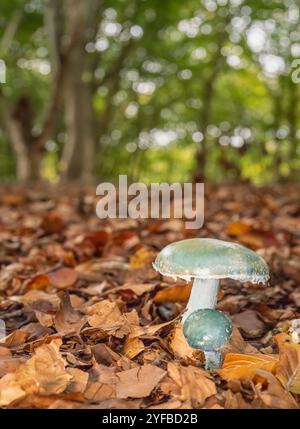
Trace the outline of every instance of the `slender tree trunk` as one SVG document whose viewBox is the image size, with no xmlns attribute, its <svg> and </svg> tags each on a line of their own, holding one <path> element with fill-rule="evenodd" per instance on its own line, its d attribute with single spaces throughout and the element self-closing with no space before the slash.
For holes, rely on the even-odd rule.
<svg viewBox="0 0 300 429">
<path fill-rule="evenodd" d="M 213 66 L 213 69 L 211 74 L 205 85 L 204 90 L 203 99 L 205 103 L 205 106 L 202 113 L 201 121 L 201 128 L 203 136 L 203 139 L 201 143 L 201 147 L 198 148 L 196 154 L 197 166 L 194 180 L 197 182 L 203 182 L 205 179 L 205 172 L 207 153 L 207 128 L 209 124 L 211 116 L 211 107 L 213 99 L 214 85 L 217 75 L 218 63 L 218 59 Z"/>
<path fill-rule="evenodd" d="M 65 85 L 65 120 L 67 139 L 65 143 L 61 161 L 61 177 L 62 181 L 69 181 L 79 180 L 83 183 L 88 183 L 93 181 L 94 175 L 95 151 L 96 147 L 94 124 L 94 114 L 92 102 L 93 94 L 91 84 L 83 79 L 83 75 L 87 68 L 85 46 L 87 42 L 94 33 L 97 22 L 95 19 L 95 7 L 99 7 L 101 2 L 93 0 L 88 0 L 85 2 L 78 0 L 69 0 L 68 5 L 68 20 L 69 33 L 74 28 L 79 28 L 82 36 L 78 41 L 71 54 L 69 60 L 70 62 L 69 75 Z"/>
<path fill-rule="evenodd" d="M 2 114 L 9 139 L 16 157 L 17 171 L 17 179 L 23 181 L 39 181 L 41 177 L 41 163 L 45 149 L 45 144 L 51 137 L 55 129 L 59 115 L 60 108 L 62 104 L 62 95 L 64 84 L 68 70 L 69 63 L 68 59 L 70 54 L 73 50 L 81 36 L 80 29 L 75 25 L 69 35 L 63 46 L 56 46 L 57 50 L 55 59 L 56 63 L 52 65 L 53 78 L 46 110 L 44 116 L 41 131 L 37 136 L 32 133 L 35 118 L 31 106 L 31 99 L 27 96 L 21 95 L 15 103 L 11 107 L 0 87 L 0 98 Z M 53 10 L 49 12 L 49 0 L 45 9 L 45 19 L 53 24 L 52 29 L 56 28 L 58 24 L 57 19 L 60 3 L 56 0 L 51 3 Z M 6 32 L 6 40 L 11 42 L 17 29 L 20 18 L 18 14 L 9 25 Z"/>
<path fill-rule="evenodd" d="M 283 111 L 283 98 L 285 90 L 285 80 L 282 75 L 279 79 L 279 89 L 272 94 L 273 102 L 273 122 L 272 127 L 274 131 L 274 140 L 276 144 L 276 150 L 274 156 L 274 179 L 279 181 L 280 175 L 280 165 L 282 160 L 281 157 L 281 147 L 280 149 L 281 141 L 277 136 L 277 132 L 280 127 L 282 121 Z"/>
<path fill-rule="evenodd" d="M 94 115 L 92 103 L 92 94 L 90 90 L 90 85 L 82 80 L 82 75 L 84 71 L 84 51 L 79 47 L 74 51 L 74 55 L 72 59 L 72 76 L 71 73 L 65 87 L 65 119 L 67 138 L 61 160 L 62 181 L 69 181 L 79 180 L 83 183 L 93 182 L 94 174 L 95 150 Z"/>
<path fill-rule="evenodd" d="M 211 70 L 207 79 L 204 85 L 202 99 L 204 102 L 199 120 L 199 127 L 203 135 L 203 139 L 200 147 L 198 147 L 196 154 L 196 160 L 197 164 L 194 179 L 195 182 L 204 182 L 207 173 L 205 172 L 207 160 L 207 154 L 208 150 L 207 145 L 207 128 L 211 120 L 211 114 L 215 83 L 218 78 L 222 63 L 223 63 L 223 57 L 221 54 L 221 50 L 227 40 L 225 30 L 232 16 L 228 14 L 223 23 L 222 28 L 220 28 L 217 37 L 217 50 L 211 62 Z"/>
<path fill-rule="evenodd" d="M 291 79 L 289 81 L 289 103 L 287 111 L 287 120 L 289 125 L 290 141 L 290 160 L 292 161 L 299 157 L 298 150 L 298 144 L 296 132 L 297 132 L 297 121 L 298 99 L 298 86 L 293 83 Z"/>
</svg>

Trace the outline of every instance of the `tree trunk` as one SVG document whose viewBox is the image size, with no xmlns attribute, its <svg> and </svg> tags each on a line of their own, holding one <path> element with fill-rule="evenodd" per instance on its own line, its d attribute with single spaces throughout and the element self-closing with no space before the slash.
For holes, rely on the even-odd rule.
<svg viewBox="0 0 300 429">
<path fill-rule="evenodd" d="M 68 19 L 69 33 L 74 28 L 79 28 L 82 36 L 70 54 L 69 61 L 70 61 L 69 74 L 65 84 L 65 120 L 67 139 L 65 143 L 61 160 L 61 177 L 62 181 L 70 181 L 79 180 L 83 183 L 89 183 L 93 181 L 94 175 L 95 149 L 96 147 L 94 128 L 94 114 L 92 102 L 93 96 L 90 83 L 83 80 L 83 76 L 86 69 L 86 57 L 85 46 L 90 37 L 93 32 L 93 25 L 90 21 L 94 19 L 94 8 L 102 3 L 89 0 L 85 2 L 74 0 L 69 0 L 69 8 Z"/>
<path fill-rule="evenodd" d="M 291 79 L 289 81 L 289 103 L 287 111 L 287 120 L 289 125 L 290 141 L 291 148 L 290 149 L 290 160 L 293 161 L 294 159 L 299 157 L 298 151 L 297 128 L 297 121 L 298 99 L 298 86 L 293 83 Z"/>
<path fill-rule="evenodd" d="M 62 181 L 69 181 L 79 180 L 83 183 L 88 183 L 93 181 L 94 173 L 95 150 L 94 121 L 94 114 L 92 104 L 92 95 L 89 84 L 82 80 L 84 58 L 83 60 L 84 51 L 79 48 L 74 51 L 74 55 L 72 59 L 71 73 L 65 87 L 65 120 L 67 139 L 65 143 L 61 161 Z"/>
<path fill-rule="evenodd" d="M 199 128 L 203 135 L 203 139 L 201 143 L 201 147 L 198 147 L 196 154 L 196 158 L 197 164 L 194 179 L 195 182 L 204 182 L 206 175 L 205 170 L 207 159 L 207 126 L 209 125 L 211 118 L 211 111 L 214 94 L 214 87 L 220 71 L 223 60 L 223 56 L 221 54 L 221 50 L 227 41 L 225 29 L 231 18 L 231 14 L 228 14 L 219 30 L 217 37 L 217 50 L 211 62 L 211 71 L 204 85 L 202 100 L 204 100 L 204 105 L 202 108 L 201 116 L 199 119 Z"/>
</svg>

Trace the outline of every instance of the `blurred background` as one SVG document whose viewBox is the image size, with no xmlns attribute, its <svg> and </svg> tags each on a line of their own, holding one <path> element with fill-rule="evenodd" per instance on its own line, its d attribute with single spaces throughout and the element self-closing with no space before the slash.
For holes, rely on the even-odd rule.
<svg viewBox="0 0 300 429">
<path fill-rule="evenodd" d="M 300 56 L 299 0 L 120 0 L 2 0 L 0 19 L 0 57 L 6 65 L 6 83 L 0 84 L 1 121 L 0 126 L 0 181 L 21 181 L 62 183 L 76 180 L 83 184 L 104 180 L 115 181 L 119 174 L 127 174 L 132 181 L 167 182 L 196 180 L 217 183 L 249 181 L 257 185 L 300 179 L 300 146 L 299 87 L 292 79 L 292 62 Z"/>
</svg>

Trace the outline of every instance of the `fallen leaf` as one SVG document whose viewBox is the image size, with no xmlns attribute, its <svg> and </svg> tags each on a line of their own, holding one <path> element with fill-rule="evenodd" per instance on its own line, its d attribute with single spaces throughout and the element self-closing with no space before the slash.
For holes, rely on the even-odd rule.
<svg viewBox="0 0 300 429">
<path fill-rule="evenodd" d="M 136 367 L 129 370 L 117 373 L 118 381 L 116 385 L 116 394 L 117 398 L 123 399 L 132 398 L 143 398 L 149 396 L 153 389 L 158 386 L 159 382 L 163 379 L 167 372 L 153 365 L 146 364 L 140 367 Z"/>
<path fill-rule="evenodd" d="M 15 372 L 6 375 L 0 379 L 0 405 L 5 406 L 13 404 L 28 395 L 32 394 L 47 395 L 58 394 L 64 391 L 71 380 L 72 376 L 67 373 L 65 369 L 65 363 L 59 352 L 59 348 L 61 344 L 61 339 L 54 339 L 51 343 L 42 345 L 36 349 L 33 357 L 18 367 Z"/>
<path fill-rule="evenodd" d="M 53 212 L 49 212 L 44 215 L 40 226 L 47 234 L 57 234 L 61 233 L 64 229 L 64 223 L 62 219 L 57 213 Z"/>
<path fill-rule="evenodd" d="M 96 230 L 98 231 L 93 231 L 86 234 L 84 237 L 83 241 L 86 242 L 90 242 L 95 248 L 99 249 L 103 249 L 103 248 L 107 243 L 109 239 L 109 234 L 104 230 Z"/>
<path fill-rule="evenodd" d="M 31 290 L 21 296 L 12 298 L 16 301 L 20 302 L 31 307 L 38 309 L 42 306 L 48 303 L 48 307 L 58 308 L 60 301 L 59 297 L 55 294 L 49 294 L 41 290 Z"/>
<path fill-rule="evenodd" d="M 168 378 L 161 385 L 162 391 L 176 399 L 180 400 L 185 408 L 197 408 L 202 406 L 206 399 L 216 394 L 217 392 L 215 384 L 209 377 L 207 372 L 202 369 L 192 366 L 183 367 L 179 363 L 169 362 L 168 365 Z"/>
<path fill-rule="evenodd" d="M 67 368 L 67 373 L 71 375 L 72 378 L 70 383 L 67 389 L 69 393 L 70 392 L 76 392 L 83 393 L 86 389 L 89 377 L 89 374 L 77 368 Z"/>
<path fill-rule="evenodd" d="M 72 376 L 66 372 L 65 366 L 65 362 L 61 356 L 59 349 L 62 342 L 60 339 L 54 339 L 48 344 L 44 344 L 37 348 L 35 350 L 32 358 L 18 368 L 14 375 L 16 381 L 26 393 L 35 393 L 43 395 L 59 394 L 65 390 L 72 378 Z"/>
<path fill-rule="evenodd" d="M 24 344 L 29 336 L 29 333 L 26 332 L 21 330 L 16 330 L 12 332 L 12 333 L 5 337 L 0 340 L 0 345 L 3 345 L 7 347 L 13 347 Z"/>
<path fill-rule="evenodd" d="M 252 408 L 251 404 L 246 402 L 242 396 L 240 392 L 234 393 L 232 391 L 228 390 L 224 392 L 225 401 L 224 408 L 227 409 L 250 409 Z"/>
<path fill-rule="evenodd" d="M 89 325 L 95 328 L 99 328 L 105 332 L 109 335 L 113 335 L 118 338 L 122 338 L 131 332 L 131 324 L 124 314 L 122 315 L 117 305 L 109 300 L 103 300 L 87 308 L 88 320 Z"/>
<path fill-rule="evenodd" d="M 146 284 L 140 283 L 134 284 L 128 283 L 126 283 L 122 286 L 118 287 L 117 292 L 131 290 L 135 295 L 140 296 L 154 289 L 155 288 L 155 284 L 148 283 Z"/>
<path fill-rule="evenodd" d="M 97 362 L 102 364 L 105 365 L 109 366 L 114 363 L 115 363 L 119 360 L 120 356 L 105 344 L 101 343 L 100 343 L 91 347 L 92 352 Z"/>
<path fill-rule="evenodd" d="M 87 287 L 84 290 L 85 293 L 92 296 L 100 296 L 103 292 L 107 286 L 107 282 L 105 281 L 104 281 L 99 284 L 94 284 Z"/>
<path fill-rule="evenodd" d="M 259 353 L 257 349 L 245 341 L 241 335 L 238 328 L 237 327 L 233 327 L 233 331 L 231 336 L 229 340 L 222 349 L 224 354 L 231 353 L 235 353 L 254 354 Z"/>
<path fill-rule="evenodd" d="M 30 279 L 26 286 L 29 290 L 44 290 L 48 288 L 51 285 L 50 282 L 49 276 L 44 274 L 39 274 Z"/>
<path fill-rule="evenodd" d="M 156 255 L 153 251 L 145 247 L 141 247 L 134 255 L 130 257 L 130 266 L 132 270 L 134 270 L 144 268 L 148 266 L 150 267 L 152 262 L 154 261 Z"/>
<path fill-rule="evenodd" d="M 138 338 L 137 337 L 131 338 L 130 337 L 126 339 L 124 344 L 123 351 L 124 354 L 127 358 L 132 359 L 135 357 L 145 349 L 144 343 Z"/>
<path fill-rule="evenodd" d="M 50 314 L 35 310 L 34 312 L 37 319 L 42 326 L 49 327 L 53 326 L 54 320 L 54 316 Z"/>
<path fill-rule="evenodd" d="M 299 408 L 296 401 L 290 393 L 286 390 L 284 388 L 274 375 L 269 372 L 259 369 L 255 370 L 259 376 L 266 379 L 268 382 L 267 388 L 261 392 L 261 389 L 257 389 L 258 395 L 268 408 L 288 409 L 292 409 Z"/>
<path fill-rule="evenodd" d="M 177 322 L 179 323 L 176 323 L 168 337 L 169 343 L 170 348 L 175 355 L 176 357 L 185 358 L 189 358 L 193 359 L 194 356 L 193 356 L 195 352 L 199 352 L 200 351 L 194 349 L 189 346 L 183 334 L 182 326 L 182 322 Z"/>
<path fill-rule="evenodd" d="M 63 335 L 78 334 L 83 325 L 86 323 L 86 318 L 73 308 L 71 304 L 69 294 L 65 292 L 61 297 L 61 301 L 59 309 L 55 316 L 54 320 L 54 324 L 56 329 L 59 334 Z"/>
<path fill-rule="evenodd" d="M 20 364 L 24 362 L 24 358 L 13 357 L 9 349 L 2 347 L 0 347 L 0 378 L 9 373 L 13 372 L 18 368 Z"/>
<path fill-rule="evenodd" d="M 279 362 L 276 371 L 276 376 L 285 388 L 289 391 L 295 394 L 300 394 L 300 344 L 296 344 L 291 342 L 291 338 L 285 334 L 278 334 L 275 338 L 277 341 L 279 348 Z"/>
<path fill-rule="evenodd" d="M 145 336 L 149 335 L 151 336 L 161 329 L 169 325 L 175 321 L 176 319 L 160 324 L 156 325 L 137 326 L 133 326 L 129 335 L 130 338 Z"/>
<path fill-rule="evenodd" d="M 252 338 L 262 336 L 265 331 L 266 327 L 262 320 L 258 317 L 256 312 L 252 310 L 246 310 L 242 312 L 234 315 L 233 314 L 232 319 L 233 323 L 240 328 L 247 337 Z"/>
<path fill-rule="evenodd" d="M 172 302 L 184 302 L 188 301 L 190 294 L 192 286 L 193 285 L 189 284 L 183 283 L 184 284 L 179 284 L 171 287 L 165 288 L 156 293 L 156 294 L 153 299 L 155 303 Z"/>
<path fill-rule="evenodd" d="M 249 379 L 253 379 L 255 383 L 264 381 L 258 378 L 256 370 L 260 369 L 274 373 L 276 369 L 276 365 L 278 364 L 278 356 L 267 355 L 263 354 L 255 354 L 251 355 L 230 353 L 226 355 L 221 369 L 217 370 L 220 376 L 227 381 L 238 379 L 238 380 Z"/>
<path fill-rule="evenodd" d="M 251 226 L 247 223 L 244 222 L 240 220 L 232 222 L 231 223 L 227 225 L 225 229 L 226 233 L 232 236 L 239 236 L 248 232 L 251 230 Z"/>
<path fill-rule="evenodd" d="M 22 399 L 26 396 L 26 393 L 15 379 L 15 374 L 13 373 L 9 373 L 0 379 L 0 405 L 1 407 L 5 406 L 12 405 L 16 402 Z"/>
</svg>

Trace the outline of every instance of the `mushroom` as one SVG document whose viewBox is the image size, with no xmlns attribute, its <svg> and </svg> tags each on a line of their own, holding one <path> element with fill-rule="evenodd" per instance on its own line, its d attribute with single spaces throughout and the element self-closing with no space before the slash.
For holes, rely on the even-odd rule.
<svg viewBox="0 0 300 429">
<path fill-rule="evenodd" d="M 220 312 L 200 312 L 199 310 L 207 309 L 214 310 L 216 305 L 220 279 L 229 278 L 243 282 L 264 283 L 269 279 L 269 270 L 265 261 L 253 251 L 239 244 L 208 238 L 194 238 L 175 242 L 166 246 L 158 255 L 153 265 L 155 270 L 159 271 L 162 275 L 183 279 L 187 281 L 194 279 L 192 289 L 185 313 L 182 318 L 184 334 L 190 346 L 197 345 L 193 348 L 201 348 L 202 334 L 199 330 L 199 339 L 195 342 L 195 333 L 202 322 L 207 330 L 207 335 L 213 334 L 217 324 L 221 323 L 226 329 L 228 324 L 228 318 Z M 216 367 L 221 363 L 220 346 L 212 350 L 202 348 L 206 356 L 206 366 Z M 229 335 L 225 342 L 229 339 L 231 332 L 231 327 L 228 331 Z M 193 340 L 190 336 L 191 331 Z"/>
<path fill-rule="evenodd" d="M 222 358 L 220 350 L 229 339 L 232 332 L 232 324 L 230 319 L 223 312 L 212 309 L 198 309 L 190 314 L 183 324 L 183 332 L 189 345 L 193 348 L 202 350 L 205 354 L 206 368 L 218 368 L 221 364 Z"/>
</svg>

